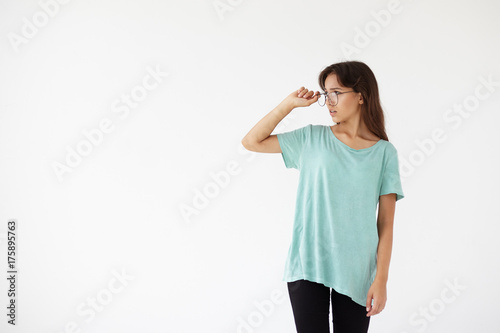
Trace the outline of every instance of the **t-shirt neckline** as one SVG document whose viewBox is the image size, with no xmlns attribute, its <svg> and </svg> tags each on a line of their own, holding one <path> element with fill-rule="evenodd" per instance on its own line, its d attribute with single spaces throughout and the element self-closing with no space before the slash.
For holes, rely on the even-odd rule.
<svg viewBox="0 0 500 333">
<path fill-rule="evenodd" d="M 381 139 L 371 146 L 366 148 L 359 149 L 355 149 L 349 146 L 336 137 L 331 127 L 329 126 L 328 125 L 328 130 L 331 134 L 335 140 L 348 149 L 352 151 L 358 152 L 362 151 L 366 151 L 371 149 L 378 145 L 383 140 Z"/>
</svg>

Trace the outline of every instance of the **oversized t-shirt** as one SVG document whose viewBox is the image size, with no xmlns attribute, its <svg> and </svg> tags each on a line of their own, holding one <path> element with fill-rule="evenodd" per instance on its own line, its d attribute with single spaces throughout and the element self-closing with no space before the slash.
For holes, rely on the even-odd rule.
<svg viewBox="0 0 500 333">
<path fill-rule="evenodd" d="M 380 195 L 396 193 L 396 201 L 404 198 L 400 178 L 397 151 L 393 144 L 385 140 L 380 140 L 372 146 L 364 149 L 354 149 L 339 140 L 328 125 L 309 125 L 277 135 L 286 168 L 294 168 L 300 171 L 297 191 L 292 238 L 285 266 L 283 281 L 291 282 L 302 279 L 320 283 L 350 297 L 354 301 L 365 307 L 368 290 L 375 279 L 377 259 L 378 236 L 376 211 Z"/>
</svg>

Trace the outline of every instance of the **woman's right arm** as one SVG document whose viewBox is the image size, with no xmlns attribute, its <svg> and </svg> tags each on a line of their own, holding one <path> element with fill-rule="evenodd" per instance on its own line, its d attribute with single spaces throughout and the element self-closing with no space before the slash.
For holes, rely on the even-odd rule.
<svg viewBox="0 0 500 333">
<path fill-rule="evenodd" d="M 270 135 L 279 123 L 281 121 L 295 108 L 308 106 L 317 101 L 320 95 L 318 92 L 309 91 L 303 87 L 298 90 L 293 92 L 288 96 L 276 107 L 259 121 L 246 135 L 241 142 L 244 147 L 250 151 L 266 153 L 281 153 L 281 149 L 276 135 Z"/>
</svg>

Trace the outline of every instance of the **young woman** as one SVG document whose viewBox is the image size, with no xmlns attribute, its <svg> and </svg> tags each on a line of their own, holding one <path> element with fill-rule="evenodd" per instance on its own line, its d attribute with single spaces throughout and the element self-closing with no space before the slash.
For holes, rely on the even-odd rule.
<svg viewBox="0 0 500 333">
<path fill-rule="evenodd" d="M 292 239 L 289 249 L 283 279 L 287 284 L 296 327 L 298 333 L 329 333 L 329 309 L 331 298 L 333 323 L 335 333 L 367 332 L 371 316 L 380 313 L 384 308 L 387 300 L 386 287 L 392 248 L 393 226 L 396 201 L 404 197 L 400 180 L 397 150 L 389 141 L 385 131 L 384 116 L 380 102 L 377 81 L 372 71 L 365 63 L 357 61 L 347 61 L 329 65 L 319 74 L 319 84 L 324 93 L 310 91 L 303 87 L 293 92 L 254 126 L 242 140 L 244 147 L 250 151 L 266 153 L 281 153 L 286 167 L 300 170 Z M 295 130 L 275 135 L 270 135 L 280 121 L 295 108 L 309 106 L 316 102 L 326 105 L 335 124 L 331 126 L 310 124 Z"/>
</svg>

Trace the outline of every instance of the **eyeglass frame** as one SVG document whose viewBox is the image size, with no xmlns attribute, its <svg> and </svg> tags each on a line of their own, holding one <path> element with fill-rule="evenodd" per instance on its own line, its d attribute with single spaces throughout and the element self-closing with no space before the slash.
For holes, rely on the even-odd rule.
<svg viewBox="0 0 500 333">
<path fill-rule="evenodd" d="M 343 93 L 356 92 L 352 90 L 353 91 L 349 91 L 341 92 L 335 91 L 320 93 L 320 95 L 324 95 L 325 97 L 325 104 L 321 105 L 319 102 L 320 99 L 318 99 L 318 103 L 321 107 L 325 106 L 327 102 L 328 102 L 330 105 L 335 106 L 338 104 L 339 100 L 338 95 L 345 94 Z M 337 103 L 335 104 L 331 103 L 330 97 L 328 96 L 331 92 L 332 93 L 336 94 L 337 99 Z"/>
</svg>

